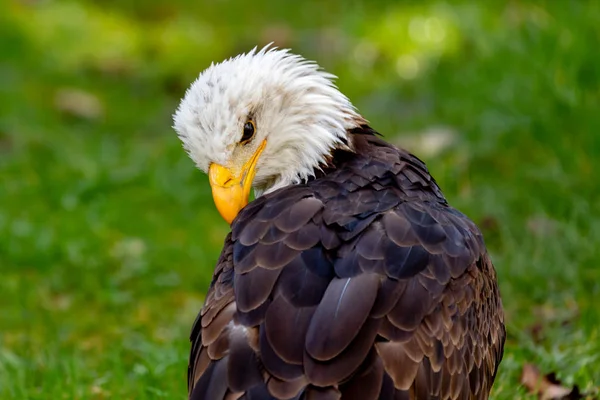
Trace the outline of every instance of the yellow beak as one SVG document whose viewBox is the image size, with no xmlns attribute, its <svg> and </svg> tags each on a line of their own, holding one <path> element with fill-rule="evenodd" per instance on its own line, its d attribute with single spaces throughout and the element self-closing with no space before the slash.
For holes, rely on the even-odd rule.
<svg viewBox="0 0 600 400">
<path fill-rule="evenodd" d="M 256 165 L 260 155 L 266 146 L 266 140 L 264 140 L 249 160 L 243 165 L 241 170 L 237 174 L 230 168 L 217 164 L 212 163 L 209 168 L 209 180 L 212 190 L 213 198 L 217 209 L 223 218 L 230 224 L 234 219 L 242 208 L 247 205 L 249 197 L 256 171 Z"/>
</svg>

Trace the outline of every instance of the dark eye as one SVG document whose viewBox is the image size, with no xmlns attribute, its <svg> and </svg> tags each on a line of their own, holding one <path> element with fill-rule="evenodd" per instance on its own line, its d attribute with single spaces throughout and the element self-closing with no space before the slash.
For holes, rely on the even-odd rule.
<svg viewBox="0 0 600 400">
<path fill-rule="evenodd" d="M 252 120 L 248 120 L 245 124 L 243 130 L 243 134 L 240 142 L 244 144 L 252 139 L 253 136 L 255 132 L 255 126 L 253 121 Z"/>
</svg>

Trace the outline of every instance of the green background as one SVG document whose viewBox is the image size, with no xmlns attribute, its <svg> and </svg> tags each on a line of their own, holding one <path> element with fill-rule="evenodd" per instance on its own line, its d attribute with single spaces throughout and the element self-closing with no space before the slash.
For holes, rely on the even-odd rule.
<svg viewBox="0 0 600 400">
<path fill-rule="evenodd" d="M 210 63 L 273 41 L 318 62 L 339 77 L 339 87 L 386 138 L 410 149 L 426 161 L 450 201 L 481 226 L 497 268 L 506 314 L 509 338 L 494 393 L 496 399 L 515 399 L 526 395 L 518 380 L 524 362 L 533 362 L 545 372 L 556 372 L 563 382 L 593 393 L 600 380 L 600 311 L 597 303 L 600 290 L 600 188 L 597 175 L 600 165 L 600 1 L 391 2 L 309 1 L 304 2 L 236 1 L 0 1 L 0 399 L 142 399 L 185 398 L 188 332 L 200 306 L 228 227 L 213 207 L 207 181 L 184 153 L 170 125 L 172 113 L 187 86 Z"/>
</svg>

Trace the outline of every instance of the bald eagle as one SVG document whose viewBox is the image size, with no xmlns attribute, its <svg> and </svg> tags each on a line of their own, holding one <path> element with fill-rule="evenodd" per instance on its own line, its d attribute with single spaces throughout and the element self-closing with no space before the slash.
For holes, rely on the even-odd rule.
<svg viewBox="0 0 600 400">
<path fill-rule="evenodd" d="M 174 127 L 185 149 L 198 168 L 208 174 L 216 209 L 230 225 L 204 304 L 192 328 L 188 374 L 189 398 L 194 400 L 275 399 L 320 400 L 487 399 L 503 354 L 505 337 L 504 316 L 494 268 L 479 229 L 466 216 L 450 206 L 423 161 L 383 140 L 332 82 L 335 77 L 321 70 L 316 64 L 288 51 L 267 46 L 209 66 L 188 89 L 174 116 Z M 257 198 L 249 203 L 251 188 Z"/>
</svg>

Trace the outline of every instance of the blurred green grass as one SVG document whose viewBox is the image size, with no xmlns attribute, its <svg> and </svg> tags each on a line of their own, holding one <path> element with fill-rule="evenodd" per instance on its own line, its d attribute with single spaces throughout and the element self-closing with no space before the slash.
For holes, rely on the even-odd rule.
<svg viewBox="0 0 600 400">
<path fill-rule="evenodd" d="M 518 379 L 523 363 L 530 362 L 587 392 L 595 389 L 600 379 L 600 309 L 595 302 L 600 292 L 600 187 L 595 173 L 600 169 L 600 27 L 600 2 L 535 1 L 487 2 L 306 2 L 300 7 L 259 0 L 250 7 L 243 1 L 194 2 L 181 0 L 121 1 L 0 1 L 0 179 L 0 399 L 184 398 L 189 329 L 199 308 L 227 228 L 214 209 L 205 177 L 187 159 L 170 127 L 170 116 L 188 84 L 210 63 L 273 41 L 313 59 L 340 77 L 339 86 L 387 139 L 408 146 L 425 160 L 452 203 L 481 225 L 498 271 L 507 317 L 509 338 L 495 391 L 496 400 L 526 397 Z M 448 145 L 437 150 L 422 139 L 443 139 Z"/>
</svg>

